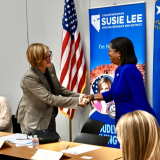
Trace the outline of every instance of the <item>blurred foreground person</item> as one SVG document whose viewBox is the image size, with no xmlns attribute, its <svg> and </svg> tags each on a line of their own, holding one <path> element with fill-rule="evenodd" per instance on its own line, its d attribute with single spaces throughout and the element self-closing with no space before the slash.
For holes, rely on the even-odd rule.
<svg viewBox="0 0 160 160">
<path fill-rule="evenodd" d="M 122 159 L 125 160 L 159 160 L 160 158 L 160 130 L 159 126 L 155 117 L 148 113 L 148 112 L 138 110 L 126 114 L 121 117 L 116 126 L 117 136 L 118 140 L 120 143 L 121 148 L 122 152 Z"/>
<path fill-rule="evenodd" d="M 4 132 L 8 132 L 13 133 L 13 129 L 12 118 L 12 112 L 9 104 L 6 98 L 2 96 L 0 96 L 0 131 Z"/>
</svg>

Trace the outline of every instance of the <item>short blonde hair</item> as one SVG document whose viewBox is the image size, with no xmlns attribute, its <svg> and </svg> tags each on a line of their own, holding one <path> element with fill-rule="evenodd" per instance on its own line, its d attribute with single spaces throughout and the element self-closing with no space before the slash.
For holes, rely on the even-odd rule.
<svg viewBox="0 0 160 160">
<path fill-rule="evenodd" d="M 100 81 L 99 79 L 98 86 L 98 91 L 100 92 L 102 84 L 105 83 L 107 83 L 110 90 L 112 83 L 112 81 L 107 77 L 103 77 Z"/>
<path fill-rule="evenodd" d="M 148 113 L 148 112 L 137 110 L 138 111 L 131 112 L 126 114 L 121 117 L 116 126 L 116 130 L 117 132 L 118 138 L 121 138 L 122 142 L 121 147 L 123 160 L 159 160 L 160 154 L 160 130 L 159 126 L 155 117 Z"/>
<path fill-rule="evenodd" d="M 31 44 L 28 48 L 26 53 L 28 61 L 32 66 L 36 68 L 41 64 L 42 60 L 48 56 L 49 52 L 49 47 L 43 44 L 39 43 L 35 43 Z"/>
</svg>

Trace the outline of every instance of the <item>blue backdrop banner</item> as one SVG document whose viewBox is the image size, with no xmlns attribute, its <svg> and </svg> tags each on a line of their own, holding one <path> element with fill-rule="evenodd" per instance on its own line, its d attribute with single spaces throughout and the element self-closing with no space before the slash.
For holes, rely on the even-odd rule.
<svg viewBox="0 0 160 160">
<path fill-rule="evenodd" d="M 117 37 L 121 37 L 121 36 L 129 38 L 133 43 L 136 55 L 138 60 L 137 67 L 142 74 L 145 84 L 145 3 L 136 3 L 132 4 L 129 4 L 113 6 L 109 6 L 100 8 L 93 8 L 89 9 L 90 38 L 90 84 L 91 93 L 102 93 L 98 86 L 101 85 L 102 79 L 108 82 L 108 86 L 105 88 L 110 89 L 110 85 L 111 85 L 114 78 L 114 73 L 117 66 L 111 64 L 108 54 L 109 45 L 111 40 Z M 103 101 L 93 101 L 92 103 L 93 109 L 90 113 L 90 118 L 102 121 L 105 123 L 100 132 L 100 135 L 109 136 L 111 137 L 109 142 L 108 147 L 119 148 L 119 144 L 117 138 L 115 127 L 115 117 L 116 111 L 114 101 L 107 103 L 107 104 Z"/>
<path fill-rule="evenodd" d="M 159 62 L 160 58 L 160 0 L 156 0 L 158 1 L 155 1 L 155 23 L 154 27 L 155 25 L 154 32 L 154 48 L 153 65 L 153 108 L 157 116 L 157 120 L 160 126 L 160 105 L 159 107 L 160 103 L 160 82 L 159 84 L 160 76 L 160 66 Z"/>
</svg>

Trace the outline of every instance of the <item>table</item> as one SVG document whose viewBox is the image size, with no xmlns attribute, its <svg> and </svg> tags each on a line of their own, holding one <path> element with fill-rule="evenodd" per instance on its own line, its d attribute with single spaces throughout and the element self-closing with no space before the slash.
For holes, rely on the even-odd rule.
<svg viewBox="0 0 160 160">
<path fill-rule="evenodd" d="M 106 147 L 102 147 L 100 148 L 92 151 L 77 155 L 67 154 L 70 158 L 62 157 L 61 160 L 85 160 L 79 157 L 85 156 L 94 157 L 90 160 L 113 160 L 122 156 L 121 154 L 121 150 L 119 149 L 112 148 Z M 30 159 L 34 154 L 32 149 L 26 146 L 18 147 L 14 146 L 16 145 L 11 143 L 9 144 L 13 147 L 11 148 L 6 148 L 4 147 L 0 149 L 0 155 L 5 155 L 22 158 L 25 159 Z M 69 144 L 69 148 L 77 146 L 82 144 L 83 143 L 79 143 L 64 141 L 59 141 L 59 142 L 44 144 L 40 144 L 39 147 L 40 149 L 44 149 L 56 151 L 64 150 Z M 0 137 L 9 135 L 12 133 L 0 132 Z"/>
</svg>

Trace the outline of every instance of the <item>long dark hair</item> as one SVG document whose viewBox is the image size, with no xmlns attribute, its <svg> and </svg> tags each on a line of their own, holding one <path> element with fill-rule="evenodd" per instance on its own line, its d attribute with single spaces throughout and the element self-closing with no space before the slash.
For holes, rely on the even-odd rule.
<svg viewBox="0 0 160 160">
<path fill-rule="evenodd" d="M 125 37 L 116 37 L 118 38 L 114 38 L 113 41 L 112 39 L 110 43 L 112 44 L 112 48 L 118 50 L 116 51 L 120 51 L 121 55 L 122 65 L 129 64 L 135 64 L 137 63 L 137 59 L 135 53 L 133 44 L 130 39 L 129 39 Z"/>
</svg>

